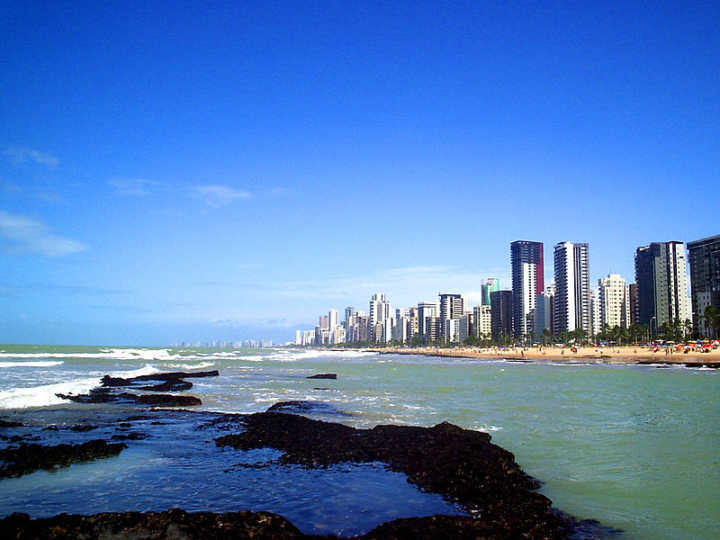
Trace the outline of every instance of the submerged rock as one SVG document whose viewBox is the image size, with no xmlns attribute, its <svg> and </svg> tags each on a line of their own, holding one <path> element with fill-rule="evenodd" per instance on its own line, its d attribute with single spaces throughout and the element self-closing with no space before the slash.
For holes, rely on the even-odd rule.
<svg viewBox="0 0 720 540">
<path fill-rule="evenodd" d="M 72 463 L 91 460 L 113 456 L 118 454 L 127 446 L 122 443 L 108 443 L 103 440 L 94 440 L 79 444 L 62 444 L 55 446 L 45 446 L 37 444 L 24 444 L 17 448 L 11 448 L 0 450 L 0 460 L 5 462 L 0 468 L 0 478 L 16 477 L 33 472 L 39 469 L 51 469 L 68 466 Z"/>
<path fill-rule="evenodd" d="M 319 401 L 288 401 L 286 402 L 278 402 L 268 408 L 266 412 L 279 412 L 295 414 L 321 414 L 326 415 L 351 416 L 351 414 L 341 410 L 330 404 Z"/>
<path fill-rule="evenodd" d="M 179 372 L 160 373 L 129 378 L 111 377 L 107 375 L 102 378 L 100 387 L 92 389 L 88 394 L 56 394 L 57 397 L 80 403 L 94 403 L 127 402 L 158 406 L 194 406 L 202 404 L 201 400 L 194 396 L 185 396 L 166 394 L 134 394 L 127 392 L 118 392 L 116 389 L 129 387 L 152 392 L 171 391 L 183 391 L 192 388 L 192 383 L 185 381 L 184 378 L 198 378 L 219 376 L 219 371 L 210 371 L 193 373 Z M 162 381 L 154 385 L 136 385 L 137 382 Z"/>
<path fill-rule="evenodd" d="M 97 403 L 120 402 L 126 402 L 157 406 L 193 406 L 202 404 L 201 400 L 194 396 L 189 396 L 165 394 L 150 394 L 146 395 L 138 394 L 133 394 L 125 392 L 121 393 L 112 393 L 104 389 L 93 390 L 88 394 L 55 394 L 60 398 L 80 403 Z"/>
<path fill-rule="evenodd" d="M 406 474 L 409 481 L 422 489 L 444 495 L 447 499 L 461 503 L 471 514 L 482 516 L 482 525 L 474 525 L 469 518 L 446 517 L 458 526 L 458 536 L 491 536 L 502 537 L 526 535 L 537 537 L 566 537 L 572 528 L 570 520 L 553 510 L 549 499 L 535 491 L 540 484 L 521 470 L 511 453 L 491 443 L 487 433 L 463 429 L 448 423 L 439 424 L 431 428 L 386 425 L 364 430 L 335 423 L 322 422 L 296 415 L 268 412 L 249 415 L 242 421 L 246 431 L 214 439 L 218 446 L 228 446 L 242 450 L 271 447 L 284 452 L 279 461 L 284 464 L 297 464 L 307 467 L 324 467 L 345 462 L 355 463 L 384 462 L 391 470 Z M 416 522 L 409 522 L 402 526 L 412 527 L 406 534 L 389 530 L 377 532 L 375 537 L 415 537 L 416 533 L 426 530 L 427 524 L 415 526 Z M 440 533 L 448 527 L 442 520 L 436 521 L 438 536 L 448 536 Z M 436 536 L 423 533 L 423 537 Z"/>
<path fill-rule="evenodd" d="M 247 538 L 288 539 L 305 537 L 300 531 L 283 517 L 272 513 L 246 511 L 223 513 L 200 512 L 190 513 L 177 509 L 173 509 L 163 512 L 146 512 L 105 513 L 88 516 L 63 514 L 50 518 L 32 519 L 26 514 L 17 513 L 0 520 L 0 530 L 4 531 L 6 538 L 143 538 L 163 539 L 194 538 L 200 539 L 213 538 L 220 539 Z"/>
<path fill-rule="evenodd" d="M 0 428 L 18 427 L 22 427 L 25 425 L 21 422 L 4 420 L 5 419 L 0 419 Z"/>
<path fill-rule="evenodd" d="M 318 374 L 305 377 L 308 379 L 337 379 L 337 374 L 333 373 L 321 373 L 323 374 Z"/>
</svg>

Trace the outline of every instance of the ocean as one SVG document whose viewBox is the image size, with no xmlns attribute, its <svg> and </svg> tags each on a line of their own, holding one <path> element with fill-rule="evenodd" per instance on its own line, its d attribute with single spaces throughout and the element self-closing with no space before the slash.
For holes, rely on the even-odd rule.
<svg viewBox="0 0 720 540">
<path fill-rule="evenodd" d="M 38 517 L 69 513 L 180 508 L 192 511 L 264 510 L 279 513 L 307 533 L 359 534 L 394 518 L 463 512 L 460 508 L 435 494 L 420 492 L 400 474 L 386 471 L 381 464 L 351 465 L 313 471 L 294 466 L 256 467 L 276 458 L 278 453 L 269 449 L 240 452 L 211 444 L 219 429 L 211 424 L 217 414 L 262 412 L 277 401 L 304 400 L 329 404 L 311 417 L 365 428 L 380 424 L 433 425 L 444 421 L 491 434 L 494 442 L 513 452 L 522 468 L 543 483 L 541 490 L 559 509 L 581 519 L 595 519 L 622 532 L 620 538 L 716 538 L 720 523 L 720 372 L 709 368 L 547 364 L 365 353 L 274 349 L 221 351 L 189 349 L 21 346 L 0 345 L 0 419 L 23 421 L 28 427 L 12 428 L 48 444 L 106 438 L 119 431 L 142 434 L 117 457 L 0 480 L 0 516 L 22 511 Z M 139 414 L 138 405 L 72 403 L 57 397 L 55 393 L 87 393 L 106 374 L 124 377 L 170 371 L 198 371 L 219 369 L 219 377 L 195 379 L 189 393 L 203 400 L 193 411 L 158 412 L 119 426 L 118 422 Z M 337 380 L 307 379 L 310 374 L 336 372 Z M 77 423 L 99 426 L 86 433 L 71 430 Z"/>
</svg>

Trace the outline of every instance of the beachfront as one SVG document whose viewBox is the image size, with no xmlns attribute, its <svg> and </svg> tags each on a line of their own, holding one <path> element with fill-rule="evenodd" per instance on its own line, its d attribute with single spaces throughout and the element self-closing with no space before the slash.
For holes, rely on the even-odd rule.
<svg viewBox="0 0 720 540">
<path fill-rule="evenodd" d="M 685 364 L 695 366 L 720 367 L 720 348 L 712 349 L 708 352 L 691 351 L 686 353 L 673 347 L 632 346 L 592 347 L 588 346 L 574 347 L 541 346 L 533 347 L 489 347 L 485 348 L 467 347 L 440 348 L 436 347 L 392 347 L 363 349 L 382 354 L 398 354 L 487 359 L 516 359 L 522 361 L 542 361 L 578 363 L 641 364 L 655 363 L 662 364 Z"/>
</svg>

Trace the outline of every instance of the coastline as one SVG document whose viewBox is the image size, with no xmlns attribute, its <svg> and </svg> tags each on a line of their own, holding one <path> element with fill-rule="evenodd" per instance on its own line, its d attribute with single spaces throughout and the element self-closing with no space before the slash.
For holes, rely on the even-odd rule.
<svg viewBox="0 0 720 540">
<path fill-rule="evenodd" d="M 501 359 L 525 362 L 558 362 L 570 364 L 583 363 L 621 365 L 657 365 L 720 368 L 720 348 L 707 353 L 689 353 L 675 352 L 666 355 L 663 349 L 653 352 L 647 347 L 640 346 L 600 347 L 579 347 L 575 353 L 569 348 L 536 347 L 518 348 L 481 348 L 465 347 L 447 348 L 425 347 L 411 348 L 395 347 L 362 349 L 363 351 L 381 354 L 392 354 L 497 360 Z"/>
</svg>

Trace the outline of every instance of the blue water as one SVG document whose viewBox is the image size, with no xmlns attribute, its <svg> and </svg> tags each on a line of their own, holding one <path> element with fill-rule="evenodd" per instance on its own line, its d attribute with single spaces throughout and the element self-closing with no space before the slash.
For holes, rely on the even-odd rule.
<svg viewBox="0 0 720 540">
<path fill-rule="evenodd" d="M 593 518 L 623 531 L 626 538 L 715 538 L 720 527 L 720 408 L 719 373 L 715 370 L 601 365 L 571 366 L 349 353 L 270 351 L 202 354 L 198 351 L 81 351 L 54 350 L 55 357 L 27 356 L 14 348 L 0 362 L 58 361 L 54 366 L 0 367 L 0 416 L 30 418 L 39 425 L 55 422 L 66 426 L 103 417 L 105 409 L 64 403 L 49 396 L 56 384 L 81 386 L 108 372 L 141 370 L 220 369 L 220 378 L 197 379 L 191 393 L 203 399 L 202 411 L 259 412 L 278 401 L 302 399 L 327 402 L 352 416 L 319 415 L 323 419 L 365 428 L 384 423 L 431 425 L 447 420 L 463 427 L 488 431 L 495 442 L 513 452 L 523 469 L 544 483 L 542 490 L 561 509 L 580 518 Z M 247 454 L 214 447 L 212 430 L 195 430 L 196 421 L 176 412 L 167 426 L 134 425 L 129 429 L 150 434 L 148 440 L 127 442 L 131 446 L 117 457 L 52 473 L 40 472 L 18 479 L 0 481 L 0 515 L 20 510 L 36 515 L 50 515 L 60 511 L 89 512 L 170 507 L 219 510 L 260 509 L 281 513 L 306 532 L 360 533 L 390 518 L 458 511 L 436 495 L 420 493 L 401 476 L 374 465 L 317 471 L 288 467 L 246 468 L 239 462 L 273 460 L 273 454 Z M 77 441 L 110 436 L 115 428 L 77 434 L 62 429 L 47 436 Z M 320 372 L 336 372 L 338 380 L 307 380 L 305 376 Z M 124 414 L 138 414 L 130 408 Z"/>
</svg>

